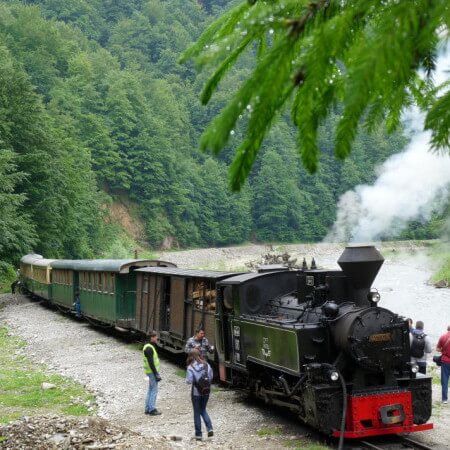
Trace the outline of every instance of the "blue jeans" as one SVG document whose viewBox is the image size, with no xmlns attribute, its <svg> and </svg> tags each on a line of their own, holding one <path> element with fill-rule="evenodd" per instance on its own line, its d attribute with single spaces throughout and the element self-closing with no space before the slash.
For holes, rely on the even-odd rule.
<svg viewBox="0 0 450 450">
<path fill-rule="evenodd" d="M 156 401 L 158 390 L 158 381 L 157 383 L 154 373 L 149 373 L 151 374 L 147 374 L 149 379 L 149 383 L 148 390 L 145 403 L 145 412 L 150 412 L 156 409 Z"/>
<path fill-rule="evenodd" d="M 203 418 L 207 431 L 211 431 L 213 429 L 212 425 L 211 420 L 206 410 L 206 406 L 209 399 L 209 395 L 200 396 L 196 396 L 192 395 L 192 401 L 194 413 L 195 437 L 202 437 L 201 422 L 201 418 Z"/>
<path fill-rule="evenodd" d="M 79 318 L 81 317 L 81 303 L 78 301 L 79 302 L 75 302 L 75 305 L 76 317 Z"/>
<path fill-rule="evenodd" d="M 450 364 L 448 363 L 442 363 L 441 368 L 441 375 L 442 395 L 442 401 L 448 401 L 448 388 L 450 373 Z"/>
</svg>

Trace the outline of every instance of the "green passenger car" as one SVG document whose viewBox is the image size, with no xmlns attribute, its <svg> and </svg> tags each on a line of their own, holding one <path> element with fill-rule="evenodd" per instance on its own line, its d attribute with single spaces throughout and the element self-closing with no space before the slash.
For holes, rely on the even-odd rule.
<svg viewBox="0 0 450 450">
<path fill-rule="evenodd" d="M 51 273 L 51 263 L 55 260 L 49 259 L 44 259 L 41 255 L 35 254 L 30 254 L 21 258 L 20 265 L 20 276 L 23 287 L 32 294 L 45 299 L 50 300 L 52 296 Z"/>
<path fill-rule="evenodd" d="M 172 263 L 154 260 L 59 260 L 52 263 L 54 277 L 53 282 L 54 302 L 67 307 L 72 307 L 78 293 L 82 315 L 105 323 L 112 324 L 126 328 L 132 328 L 135 316 L 136 292 L 136 276 L 134 269 L 139 267 L 156 266 L 175 266 Z"/>
</svg>

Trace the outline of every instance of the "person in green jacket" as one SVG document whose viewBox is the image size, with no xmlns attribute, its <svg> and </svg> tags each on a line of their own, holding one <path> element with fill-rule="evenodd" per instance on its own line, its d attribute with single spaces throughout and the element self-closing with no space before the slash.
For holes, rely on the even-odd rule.
<svg viewBox="0 0 450 450">
<path fill-rule="evenodd" d="M 146 343 L 143 348 L 143 356 L 144 370 L 149 380 L 149 385 L 145 403 L 145 414 L 153 416 L 159 415 L 162 413 L 156 409 L 156 401 L 158 390 L 158 383 L 162 380 L 159 373 L 160 369 L 160 363 L 158 354 L 156 348 L 156 344 L 158 340 L 158 335 L 156 331 L 152 331 L 149 336 L 149 343 Z"/>
</svg>

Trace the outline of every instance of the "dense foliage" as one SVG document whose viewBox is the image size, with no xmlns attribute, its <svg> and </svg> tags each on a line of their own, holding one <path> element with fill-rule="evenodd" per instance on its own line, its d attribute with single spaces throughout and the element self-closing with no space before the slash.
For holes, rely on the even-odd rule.
<svg viewBox="0 0 450 450">
<path fill-rule="evenodd" d="M 435 146 L 450 148 L 450 90 L 437 99 L 435 93 L 446 86 L 446 82 L 434 89 L 429 77 L 424 79 L 418 75 L 419 68 L 425 70 L 428 75 L 432 74 L 439 45 L 449 37 L 450 11 L 447 0 L 417 0 L 412 2 L 369 0 L 347 0 L 343 1 L 323 0 L 274 0 L 269 2 L 260 0 L 243 0 L 234 8 L 215 21 L 196 43 L 185 53 L 184 58 L 194 56 L 200 65 L 215 64 L 216 70 L 206 84 L 202 94 L 202 102 L 207 103 L 223 76 L 235 63 L 242 53 L 254 44 L 259 46 L 254 69 L 221 113 L 211 124 L 203 136 L 201 145 L 217 153 L 225 146 L 241 115 L 249 106 L 253 110 L 243 141 L 237 150 L 232 167 L 232 188 L 239 189 L 247 178 L 265 136 L 277 115 L 287 105 L 291 105 L 292 120 L 298 129 L 298 145 L 304 166 L 311 172 L 317 171 L 320 147 L 318 131 L 325 118 L 335 113 L 337 103 L 343 106 L 336 124 L 335 155 L 343 160 L 350 154 L 360 122 L 364 120 L 369 131 L 386 120 L 389 129 L 398 127 L 402 110 L 414 102 L 427 112 L 426 127 L 432 131 L 432 141 Z"/>
<path fill-rule="evenodd" d="M 388 136 L 378 126 L 370 136 L 362 130 L 352 145 L 352 156 L 343 163 L 334 159 L 333 130 L 340 118 L 342 106 L 338 106 L 318 128 L 318 142 L 322 152 L 320 169 L 313 177 L 299 164 L 295 131 L 287 115 L 275 121 L 247 182 L 238 194 L 228 191 L 227 173 L 233 153 L 230 145 L 217 159 L 198 151 L 200 136 L 211 118 L 223 108 L 236 88 L 249 76 L 253 55 L 248 52 L 224 80 L 215 97 L 207 107 L 202 107 L 197 100 L 205 78 L 197 77 L 191 65 L 181 65 L 176 62 L 184 50 L 197 39 L 213 18 L 232 2 L 224 0 L 88 0 L 28 0 L 0 0 L 0 172 L 3 182 L 0 188 L 0 260 L 14 261 L 24 252 L 37 251 L 48 257 L 89 257 L 100 254 L 109 246 L 116 229 L 107 221 L 108 205 L 117 197 L 124 198 L 137 205 L 136 214 L 145 225 L 144 240 L 157 247 L 167 238 L 183 246 L 209 245 L 214 246 L 243 242 L 249 239 L 280 241 L 316 240 L 323 237 L 334 219 L 336 199 L 348 188 L 375 178 L 374 167 L 404 145 L 405 140 L 399 133 Z M 241 138 L 252 112 L 249 107 L 233 130 L 233 140 Z"/>
</svg>

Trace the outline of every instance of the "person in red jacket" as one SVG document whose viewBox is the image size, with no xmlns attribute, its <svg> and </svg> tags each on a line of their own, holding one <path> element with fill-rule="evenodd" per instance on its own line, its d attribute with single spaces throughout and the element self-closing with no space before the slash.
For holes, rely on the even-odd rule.
<svg viewBox="0 0 450 450">
<path fill-rule="evenodd" d="M 442 396 L 442 402 L 447 405 L 448 401 L 448 388 L 450 373 L 450 324 L 447 328 L 447 333 L 441 336 L 437 344 L 436 350 L 442 353 L 441 366 L 441 374 Z"/>
</svg>

